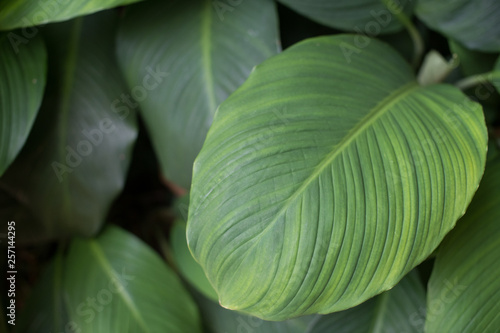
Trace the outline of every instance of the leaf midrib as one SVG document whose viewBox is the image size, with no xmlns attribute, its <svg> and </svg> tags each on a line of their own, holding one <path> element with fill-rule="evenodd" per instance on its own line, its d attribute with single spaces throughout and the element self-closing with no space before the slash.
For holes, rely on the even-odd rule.
<svg viewBox="0 0 500 333">
<path fill-rule="evenodd" d="M 414 90 L 421 88 L 416 81 L 411 81 L 411 82 L 394 91 L 375 106 L 333 149 L 333 151 L 325 157 L 314 171 L 290 197 L 284 202 L 283 206 L 272 221 L 264 228 L 258 236 L 257 240 L 254 244 L 254 246 L 261 237 L 278 221 L 279 217 L 283 215 L 289 207 L 307 188 L 332 162 L 340 154 L 362 133 L 380 117 L 391 109 L 389 108 Z"/>
<path fill-rule="evenodd" d="M 214 89 L 214 79 L 213 79 L 211 46 L 212 34 L 212 20 L 213 10 L 211 1 L 206 0 L 204 3 L 204 7 L 202 12 L 201 35 L 201 52 L 202 54 L 201 59 L 203 72 L 203 76 L 205 81 L 205 92 L 208 99 L 208 104 L 211 114 L 214 114 L 217 106 Z"/>
<path fill-rule="evenodd" d="M 61 117 L 58 125 L 59 145 L 59 153 L 61 158 L 64 162 L 65 151 L 65 147 L 67 143 L 68 135 L 68 125 L 72 91 L 75 79 L 75 75 L 77 68 L 79 46 L 82 28 L 83 26 L 83 18 L 79 18 L 74 21 L 70 34 L 70 41 L 64 64 L 64 74 L 59 87 L 61 94 L 58 106 L 58 110 Z M 70 195 L 64 195 L 62 207 L 66 211 L 67 215 L 71 210 Z M 63 193 L 70 193 L 69 184 L 69 180 L 62 183 L 64 187 Z"/>
<path fill-rule="evenodd" d="M 126 291 L 125 287 L 122 283 L 117 274 L 114 270 L 109 264 L 101 248 L 97 241 L 93 240 L 89 242 L 89 246 L 92 252 L 105 273 L 109 278 L 119 282 L 121 284 L 121 288 L 118 289 L 117 294 L 120 295 L 125 304 L 129 309 L 132 315 L 136 320 L 139 325 L 144 332 L 150 332 L 145 323 L 139 311 L 135 305 L 131 297 Z"/>
</svg>

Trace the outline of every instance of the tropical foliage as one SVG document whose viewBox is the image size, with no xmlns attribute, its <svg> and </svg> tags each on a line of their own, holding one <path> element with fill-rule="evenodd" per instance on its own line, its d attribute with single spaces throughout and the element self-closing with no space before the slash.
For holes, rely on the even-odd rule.
<svg viewBox="0 0 500 333">
<path fill-rule="evenodd" d="M 2 269 L 12 277 L 1 297 L 0 330 L 8 332 L 206 332 L 217 333 L 430 332 L 497 332 L 500 325 L 500 139 L 500 2 L 492 0 L 453 1 L 409 0 L 275 0 L 104 1 L 14 0 L 0 3 L 0 204 L 2 257 Z"/>
</svg>

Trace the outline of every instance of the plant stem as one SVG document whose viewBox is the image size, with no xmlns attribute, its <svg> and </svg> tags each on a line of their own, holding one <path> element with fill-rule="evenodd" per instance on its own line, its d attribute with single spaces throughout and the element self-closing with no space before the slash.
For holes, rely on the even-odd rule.
<svg viewBox="0 0 500 333">
<path fill-rule="evenodd" d="M 424 51 L 424 43 L 419 31 L 415 26 L 412 21 L 404 12 L 402 8 L 399 8 L 391 10 L 394 6 L 393 0 L 382 0 L 383 3 L 407 30 L 412 40 L 414 49 L 413 56 L 413 60 L 412 64 L 415 70 L 417 69 L 421 61 Z"/>
<path fill-rule="evenodd" d="M 488 82 L 486 81 L 492 82 L 493 79 L 496 78 L 500 77 L 500 72 L 498 71 L 490 71 L 492 72 L 481 73 L 483 74 L 478 74 L 463 78 L 455 83 L 455 86 L 462 90 L 465 90 L 483 83 Z"/>
</svg>

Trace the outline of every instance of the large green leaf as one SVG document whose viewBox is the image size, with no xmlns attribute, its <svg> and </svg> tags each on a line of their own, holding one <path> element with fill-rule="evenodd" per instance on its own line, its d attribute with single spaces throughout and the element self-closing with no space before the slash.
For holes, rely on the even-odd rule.
<svg viewBox="0 0 500 333">
<path fill-rule="evenodd" d="M 350 34 L 306 40 L 257 66 L 245 84 L 220 106 L 202 150 L 195 161 L 187 230 L 188 244 L 195 258 L 203 267 L 223 306 L 243 311 L 265 319 L 279 320 L 305 314 L 334 312 L 352 307 L 381 292 L 392 288 L 402 277 L 431 253 L 464 212 L 476 189 L 483 172 L 487 145 L 487 133 L 481 107 L 451 85 L 418 86 L 408 64 L 393 49 L 374 39 L 362 50 L 357 49 Z"/>
<path fill-rule="evenodd" d="M 158 255 L 145 244 L 134 236 L 116 227 L 109 227 L 96 239 L 74 239 L 66 257 L 50 265 L 33 294 L 23 318 L 23 327 L 17 332 L 57 332 L 80 331 L 85 333 L 116 332 L 152 333 L 159 332 L 201 332 L 199 315 L 195 304 L 177 277 Z"/>
<path fill-rule="evenodd" d="M 243 1 L 222 10 L 218 1 L 204 0 L 188 1 L 149 1 L 130 8 L 122 24 L 118 40 L 118 56 L 129 85 L 132 89 L 132 97 L 138 101 L 156 152 L 160 160 L 163 174 L 170 180 L 186 189 L 190 187 L 193 161 L 201 148 L 217 106 L 246 79 L 253 67 L 278 51 L 277 13 L 272 0 Z M 128 105 L 125 101 L 113 106 L 120 109 L 132 108 L 138 105 L 132 99 Z"/>
<path fill-rule="evenodd" d="M 280 2 L 301 14 L 317 22 L 327 26 L 343 30 L 352 31 L 365 35 L 374 36 L 384 33 L 389 33 L 401 30 L 402 26 L 395 15 L 403 12 L 410 16 L 413 9 L 414 3 L 410 0 L 400 0 L 396 1 L 388 0 L 338 0 L 334 1 L 330 0 L 277 0 Z"/>
<path fill-rule="evenodd" d="M 425 314 L 425 291 L 417 272 L 413 271 L 405 277 L 392 289 L 351 309 L 321 317 L 306 333 L 322 333 L 326 332 L 345 333 L 357 333 L 398 332 L 413 333 L 424 332 Z"/>
<path fill-rule="evenodd" d="M 500 26 L 499 22 L 500 12 L 500 2 L 496 0 L 419 0 L 415 9 L 417 16 L 430 27 L 459 42 L 471 49 L 486 51 L 500 51 Z"/>
<path fill-rule="evenodd" d="M 89 14 L 102 10 L 139 1 L 141 0 L 73 0 L 69 1 L 53 0 L 7 0 L 0 2 L 0 30 L 9 30 L 20 27 L 29 27 L 46 23 L 66 20 L 77 16 Z M 25 39 L 30 39 L 38 33 L 38 28 L 25 29 L 18 34 L 18 38 Z"/>
<path fill-rule="evenodd" d="M 114 25 L 116 17 L 111 11 L 47 27 L 47 42 L 49 58 L 49 73 L 46 95 L 34 126 L 26 144 L 18 157 L 0 180 L 2 195 L 7 203 L 16 200 L 12 209 L 2 210 L 1 217 L 5 220 L 17 218 L 17 241 L 34 239 L 41 240 L 78 234 L 85 235 L 95 234 L 102 224 L 112 201 L 123 187 L 133 144 L 137 134 L 135 113 L 114 113 L 111 106 L 127 89 L 116 62 L 114 54 Z"/>
<path fill-rule="evenodd" d="M 485 174 L 478 191 L 465 216 L 458 222 L 457 226 L 447 237 L 439 249 L 428 287 L 428 314 L 426 322 L 426 332 L 459 332 L 463 333 L 472 332 L 498 332 L 500 325 L 500 269 L 499 263 L 500 259 L 500 159 L 498 155 L 494 160 L 488 162 Z"/>
<path fill-rule="evenodd" d="M 46 80 L 46 51 L 43 41 L 38 37 L 33 39 L 29 44 L 19 48 L 12 39 L 12 34 L 0 33 L 0 151 L 0 177 L 20 151 L 27 138 L 41 103 Z"/>
</svg>

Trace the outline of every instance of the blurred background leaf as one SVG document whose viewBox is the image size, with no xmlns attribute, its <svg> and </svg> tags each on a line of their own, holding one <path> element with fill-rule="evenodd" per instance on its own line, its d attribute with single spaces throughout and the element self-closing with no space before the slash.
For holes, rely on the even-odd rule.
<svg viewBox="0 0 500 333">
<path fill-rule="evenodd" d="M 493 71 L 493 72 L 490 76 L 491 82 L 496 88 L 499 93 L 500 93 L 500 58 L 499 56 L 496 62 Z"/>
<path fill-rule="evenodd" d="M 41 103 L 46 82 L 47 58 L 45 46 L 40 36 L 35 37 L 26 45 L 19 47 L 15 40 L 15 32 L 0 33 L 0 177 L 20 151 L 26 140 L 34 122 Z"/>
<path fill-rule="evenodd" d="M 277 0 L 280 2 L 314 21 L 330 27 L 342 30 L 355 32 L 360 34 L 372 36 L 400 31 L 403 27 L 394 14 L 404 12 L 407 16 L 411 16 L 413 10 L 414 2 L 410 0 L 386 1 L 387 5 L 382 0 Z"/>
<path fill-rule="evenodd" d="M 172 270 L 144 243 L 129 233 L 117 227 L 108 226 L 100 236 L 94 239 L 75 238 L 72 242 L 65 257 L 58 256 L 48 268 L 31 296 L 22 318 L 22 323 L 17 332 L 23 333 L 80 331 L 86 333 L 97 332 L 132 332 L 136 333 L 171 332 L 183 333 L 188 332 L 201 332 L 201 324 L 197 307 Z"/>
<path fill-rule="evenodd" d="M 64 259 L 62 251 L 58 251 L 52 260 L 47 264 L 34 289 L 31 291 L 29 299 L 23 311 L 19 314 L 16 323 L 15 332 L 24 333 L 37 333 L 74 331 L 68 316 L 68 312 L 65 302 L 65 291 L 63 283 L 65 259 Z"/>
<path fill-rule="evenodd" d="M 126 113 L 113 112 L 111 103 L 127 90 L 116 62 L 114 52 L 115 12 L 104 12 L 71 21 L 48 26 L 45 32 L 49 58 L 49 74 L 46 92 L 40 112 L 26 144 L 18 157 L 0 180 L 0 200 L 9 203 L 0 209 L 0 217 L 5 220 L 14 219 L 17 224 L 17 241 L 41 241 L 78 235 L 93 235 L 100 229 L 112 201 L 123 187 L 132 149 L 137 133 L 136 117 L 133 110 Z"/>
<path fill-rule="evenodd" d="M 494 66 L 495 62 L 498 58 L 498 53 L 487 53 L 475 50 L 469 49 L 460 43 L 451 39 L 448 40 L 450 50 L 458 56 L 459 64 L 461 71 L 464 76 L 468 76 L 485 73 L 491 71 Z"/>
<path fill-rule="evenodd" d="M 231 333 L 235 332 L 242 333 L 307 333 L 310 326 L 314 324 L 315 320 L 319 319 L 321 316 L 317 315 L 305 316 L 278 322 L 267 321 L 235 311 L 229 310 L 222 307 L 217 303 L 201 296 L 197 298 L 201 314 L 210 333 Z"/>
<path fill-rule="evenodd" d="M 7 0 L 0 2 L 0 30 L 9 30 L 20 27 L 29 27 L 46 23 L 67 20 L 77 16 L 89 14 L 106 9 L 139 1 L 142 0 L 73 0 L 69 1 L 51 0 Z M 34 27 L 29 29 L 22 29 L 22 38 L 30 38 L 38 32 L 38 28 Z"/>
<path fill-rule="evenodd" d="M 496 0 L 418 0 L 415 9 L 416 15 L 430 28 L 438 31 L 444 35 L 453 39 L 459 42 L 468 48 L 475 50 L 491 52 L 496 52 L 500 51 L 500 26 L 499 22 L 500 12 L 500 1 Z"/>
<path fill-rule="evenodd" d="M 389 332 L 424 333 L 425 313 L 426 309 L 425 304 L 425 289 L 415 269 L 406 276 L 392 289 L 351 309 L 321 317 L 306 333 L 322 333 L 326 332 L 345 333 L 364 333 Z"/>
<path fill-rule="evenodd" d="M 128 8 L 118 36 L 118 58 L 132 92 L 132 97 L 139 102 L 143 116 L 161 165 L 163 174 L 167 179 L 186 189 L 190 188 L 193 162 L 201 147 L 218 105 L 245 81 L 253 67 L 279 50 L 277 13 L 274 2 L 270 0 L 241 1 L 231 5 L 219 1 L 203 0 L 165 2 L 151 0 Z M 124 101 L 116 108 L 127 109 L 138 107 L 134 100 Z M 144 78 L 148 74 L 158 81 L 145 82 Z M 142 84 L 146 87 L 147 91 L 140 91 L 135 87 Z"/>
<path fill-rule="evenodd" d="M 182 276 L 201 292 L 205 296 L 214 301 L 218 301 L 218 297 L 216 293 L 207 278 L 201 266 L 195 261 L 190 252 L 186 240 L 186 226 L 185 222 L 181 220 L 177 220 L 174 225 L 171 231 L 171 240 L 172 252 L 177 266 Z"/>
</svg>

